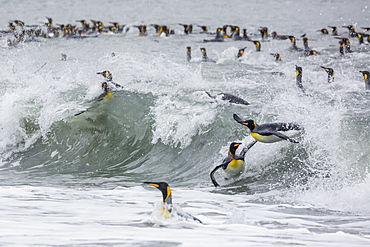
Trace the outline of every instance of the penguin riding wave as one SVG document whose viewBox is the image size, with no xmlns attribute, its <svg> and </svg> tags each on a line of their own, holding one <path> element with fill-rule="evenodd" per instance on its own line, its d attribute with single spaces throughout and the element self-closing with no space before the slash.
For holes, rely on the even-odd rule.
<svg viewBox="0 0 370 247">
<path fill-rule="evenodd" d="M 160 212 L 157 212 L 157 215 L 165 219 L 169 219 L 174 217 L 177 216 L 182 219 L 189 220 L 189 219 L 203 224 L 203 222 L 197 218 L 185 212 L 180 208 L 176 205 L 172 204 L 172 193 L 171 189 L 167 183 L 165 182 L 145 182 L 143 183 L 151 185 L 159 189 L 162 193 L 163 199 L 163 203 Z"/>
<path fill-rule="evenodd" d="M 267 143 L 271 143 L 284 140 L 287 140 L 294 143 L 298 143 L 298 141 L 292 139 L 281 132 L 296 131 L 303 130 L 303 127 L 296 123 L 272 123 L 262 124 L 258 125 L 255 120 L 242 120 L 238 115 L 234 114 L 233 115 L 234 120 L 239 123 L 248 127 L 253 138 L 257 141 Z"/>
<path fill-rule="evenodd" d="M 219 169 L 221 168 L 230 176 L 234 176 L 234 177 L 239 175 L 243 172 L 245 168 L 245 164 L 244 159 L 246 152 L 258 141 L 254 141 L 251 143 L 241 151 L 239 155 L 236 155 L 236 152 L 237 148 L 243 143 L 236 142 L 232 142 L 229 147 L 228 152 L 228 156 L 223 160 L 222 164 L 217 166 L 212 170 L 210 174 L 211 180 L 215 187 L 220 186 L 217 182 L 214 176 L 215 172 Z"/>
</svg>

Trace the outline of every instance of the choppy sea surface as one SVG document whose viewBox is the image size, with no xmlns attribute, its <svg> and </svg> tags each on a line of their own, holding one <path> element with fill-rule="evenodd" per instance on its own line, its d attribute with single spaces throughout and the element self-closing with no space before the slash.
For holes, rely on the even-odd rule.
<svg viewBox="0 0 370 247">
<path fill-rule="evenodd" d="M 363 76 L 359 71 L 370 70 L 370 51 L 367 39 L 361 46 L 357 38 L 350 38 L 344 25 L 354 25 L 357 31 L 366 32 L 361 27 L 370 27 L 370 5 L 364 1 L 238 1 L 107 1 L 17 1 L 1 2 L 0 30 L 8 30 L 8 22 L 19 19 L 30 25 L 43 25 L 50 16 L 56 24 L 82 25 L 75 20 L 98 20 L 109 26 L 111 21 L 126 24 L 127 32 L 120 34 L 102 34 L 86 39 L 42 38 L 8 47 L 7 40 L 11 34 L 1 34 L 0 86 L 0 246 L 266 246 L 370 246 L 370 92 L 366 91 Z M 233 112 L 245 119 L 255 119 L 257 123 L 298 122 L 305 130 L 293 138 L 300 142 L 257 143 L 246 155 L 246 170 L 239 177 L 227 179 L 221 170 L 216 174 L 221 187 L 215 188 L 209 178 L 210 171 L 221 163 L 231 142 L 240 141 L 245 146 L 253 140 L 248 129 L 232 120 Z M 162 199 L 160 191 L 143 183 L 144 181 L 167 182 L 173 190 L 173 202 L 183 210 L 199 218 L 204 223 L 157 217 L 158 205 Z M 211 33 L 224 25 L 237 25 L 242 29 L 246 28 L 251 39 L 261 41 L 261 52 L 256 52 L 252 42 L 227 39 L 223 42 L 203 43 L 203 39 L 211 39 L 216 35 L 202 33 L 198 25 L 208 25 Z M 301 49 L 303 33 L 309 40 L 309 46 L 321 54 L 306 57 L 303 52 L 292 52 L 289 40 L 262 39 L 259 30 L 261 26 L 285 35 L 294 35 Z M 101 102 L 96 99 L 102 92 L 103 76 L 96 74 L 106 70 L 112 73 L 114 81 L 126 89 Z M 339 54 L 338 39 L 316 31 L 329 26 L 338 26 L 339 36 L 350 40 L 353 53 Z M 209 98 L 205 91 L 212 93 L 229 93 L 247 100 L 251 105 L 239 105 Z M 151 24 L 167 25 L 176 33 L 168 37 L 158 36 Z M 302 67 L 306 96 L 296 86 L 295 65 Z M 200 50 L 203 46 L 215 63 L 202 63 Z M 327 73 L 319 66 L 334 68 L 335 82 L 328 83 Z M 148 25 L 148 36 L 140 37 L 136 25 Z M 193 34 L 185 35 L 183 27 L 179 23 L 194 24 Z M 192 46 L 192 60 L 187 62 L 185 50 L 187 46 Z M 242 47 L 247 47 L 242 58 L 236 61 L 236 54 Z M 277 63 L 269 53 L 279 53 L 283 60 Z M 62 61 L 61 54 L 67 54 L 67 61 Z M 283 72 L 282 76 L 270 72 Z"/>
</svg>

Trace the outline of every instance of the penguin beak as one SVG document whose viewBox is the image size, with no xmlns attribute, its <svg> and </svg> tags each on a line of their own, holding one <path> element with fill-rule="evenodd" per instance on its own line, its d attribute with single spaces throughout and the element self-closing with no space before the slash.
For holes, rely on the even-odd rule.
<svg viewBox="0 0 370 247">
<path fill-rule="evenodd" d="M 143 182 L 145 183 L 153 186 L 158 188 L 160 186 L 158 184 L 147 182 Z"/>
</svg>

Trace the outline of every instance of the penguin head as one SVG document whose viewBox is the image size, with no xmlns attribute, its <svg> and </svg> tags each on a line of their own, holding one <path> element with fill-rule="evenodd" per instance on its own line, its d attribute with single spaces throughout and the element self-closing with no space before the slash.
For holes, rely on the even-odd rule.
<svg viewBox="0 0 370 247">
<path fill-rule="evenodd" d="M 364 80 L 368 80 L 370 76 L 370 72 L 368 71 L 358 71 L 363 74 Z"/>
<path fill-rule="evenodd" d="M 231 156 L 234 157 L 237 149 L 242 143 L 236 142 L 232 142 L 229 147 L 229 150 L 228 150 Z"/>
<path fill-rule="evenodd" d="M 169 186 L 166 182 L 145 182 L 143 183 L 151 185 L 153 186 L 160 190 L 162 193 L 163 198 L 163 202 L 168 204 L 172 204 L 172 194 L 171 190 Z"/>
<path fill-rule="evenodd" d="M 193 49 L 189 46 L 187 46 L 186 49 L 187 52 L 191 52 L 192 50 Z"/>
<path fill-rule="evenodd" d="M 307 39 L 306 37 L 302 39 L 302 43 L 304 44 L 308 44 L 308 37 Z"/>
<path fill-rule="evenodd" d="M 334 70 L 332 68 L 328 68 L 321 66 L 321 68 L 322 68 L 329 74 L 327 75 L 334 76 Z"/>
<path fill-rule="evenodd" d="M 98 72 L 97 74 L 103 75 L 103 77 L 107 79 L 109 81 L 113 80 L 112 79 L 112 74 L 108 71 L 104 71 L 102 72 Z"/>
<path fill-rule="evenodd" d="M 324 29 L 317 30 L 323 34 L 328 34 L 329 33 L 327 29 L 326 28 L 322 28 Z"/>
<path fill-rule="evenodd" d="M 246 120 L 240 123 L 246 126 L 252 131 L 253 131 L 257 124 L 256 123 L 254 120 Z"/>
<path fill-rule="evenodd" d="M 303 72 L 302 69 L 303 68 L 296 65 L 296 76 L 301 76 Z"/>
<path fill-rule="evenodd" d="M 206 48 L 200 48 L 201 53 L 204 55 L 206 54 Z"/>
<path fill-rule="evenodd" d="M 221 28 L 217 28 L 216 32 L 219 33 L 223 30 Z"/>
</svg>

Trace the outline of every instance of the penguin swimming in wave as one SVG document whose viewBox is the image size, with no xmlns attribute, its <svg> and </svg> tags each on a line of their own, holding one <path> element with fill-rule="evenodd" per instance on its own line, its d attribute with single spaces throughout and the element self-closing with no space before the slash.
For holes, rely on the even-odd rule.
<svg viewBox="0 0 370 247">
<path fill-rule="evenodd" d="M 363 74 L 364 79 L 365 83 L 365 88 L 366 90 L 370 90 L 370 72 L 368 71 L 358 71 Z"/>
<path fill-rule="evenodd" d="M 174 203 L 173 205 L 172 203 L 172 193 L 171 189 L 167 183 L 165 182 L 145 182 L 143 183 L 151 185 L 159 189 L 162 193 L 163 199 L 163 203 L 160 214 L 159 214 L 162 218 L 169 219 L 173 217 L 175 215 L 179 216 L 184 219 L 190 219 L 198 222 L 203 224 L 202 221 L 195 217 L 183 211 L 178 207 L 175 207 Z"/>
<path fill-rule="evenodd" d="M 299 143 L 295 140 L 282 133 L 287 131 L 294 130 L 298 131 L 304 129 L 296 123 L 270 123 L 258 125 L 254 120 L 242 120 L 238 115 L 234 114 L 233 115 L 234 120 L 243 125 L 247 126 L 250 130 L 251 135 L 255 140 L 266 143 L 271 143 L 284 140 L 287 140 L 293 143 Z"/>
<path fill-rule="evenodd" d="M 212 170 L 210 174 L 211 180 L 215 187 L 220 186 L 217 182 L 214 176 L 215 173 L 218 169 L 222 168 L 228 175 L 233 176 L 237 176 L 241 174 L 244 170 L 245 168 L 245 164 L 244 159 L 246 152 L 258 141 L 254 141 L 251 143 L 241 151 L 239 155 L 236 155 L 236 152 L 237 148 L 243 143 L 236 142 L 232 142 L 229 147 L 228 152 L 228 156 L 223 160 L 222 164 L 217 166 Z"/>
<path fill-rule="evenodd" d="M 225 101 L 229 101 L 230 103 L 246 105 L 249 105 L 249 103 L 243 99 L 239 97 L 235 96 L 231 94 L 225 93 L 220 93 L 216 96 L 212 95 L 208 92 L 205 92 L 209 97 L 213 99 L 217 99 L 217 96 L 220 96 L 221 96 L 221 99 Z"/>
</svg>

